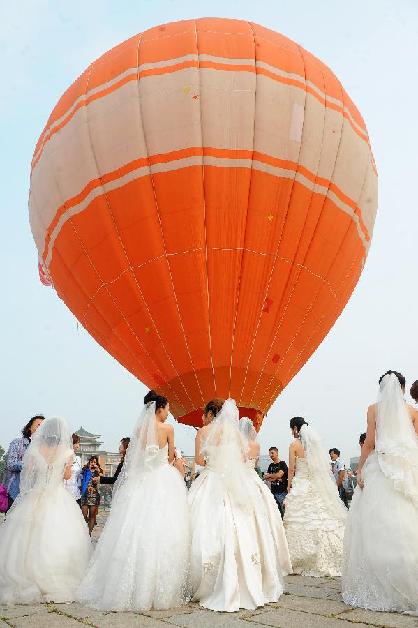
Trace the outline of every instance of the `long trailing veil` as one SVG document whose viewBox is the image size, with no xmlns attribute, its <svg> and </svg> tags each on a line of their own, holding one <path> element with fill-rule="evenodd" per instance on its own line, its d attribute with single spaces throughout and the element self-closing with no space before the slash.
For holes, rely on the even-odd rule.
<svg viewBox="0 0 418 628">
<path fill-rule="evenodd" d="M 247 443 L 257 440 L 257 433 L 254 427 L 253 423 L 249 417 L 242 417 L 239 421 L 239 429 L 244 439 Z"/>
<path fill-rule="evenodd" d="M 316 431 L 307 423 L 301 426 L 300 435 L 301 441 L 305 451 L 306 460 L 310 473 L 310 477 L 318 492 L 321 496 L 325 504 L 336 520 L 345 521 L 347 514 L 347 510 L 339 496 L 337 487 L 328 462 L 328 458 L 324 449 L 320 438 Z"/>
<path fill-rule="evenodd" d="M 243 479 L 244 475 L 247 445 L 239 430 L 239 412 L 234 399 L 227 399 L 224 403 L 221 410 L 209 426 L 206 437 L 202 443 L 202 453 L 207 460 L 207 467 L 217 473 L 231 499 L 242 507 L 248 503 L 248 496 Z"/>
<path fill-rule="evenodd" d="M 393 482 L 395 489 L 401 492 L 418 506 L 418 440 L 406 405 L 398 378 L 392 373 L 385 376 L 381 382 L 377 409 L 375 447 L 380 468 L 384 475 Z"/>
<path fill-rule="evenodd" d="M 114 485 L 112 501 L 114 505 L 127 488 L 130 487 L 137 479 L 139 473 L 144 472 L 152 468 L 151 461 L 158 452 L 159 448 L 157 433 L 156 406 L 155 402 L 148 402 L 144 407 L 136 423 L 125 458 L 123 466 L 118 478 Z"/>
<path fill-rule="evenodd" d="M 20 493 L 15 503 L 19 501 L 32 490 L 38 491 L 47 488 L 53 479 L 63 478 L 64 469 L 69 460 L 73 458 L 73 451 L 71 431 L 66 420 L 62 418 L 50 418 L 43 421 L 41 425 L 32 437 L 31 442 L 24 456 L 20 482 Z"/>
</svg>

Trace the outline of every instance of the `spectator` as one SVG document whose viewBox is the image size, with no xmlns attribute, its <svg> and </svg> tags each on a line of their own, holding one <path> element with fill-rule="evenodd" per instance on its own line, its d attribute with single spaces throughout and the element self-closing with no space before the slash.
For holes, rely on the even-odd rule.
<svg viewBox="0 0 418 628">
<path fill-rule="evenodd" d="M 73 449 L 74 453 L 73 461 L 71 469 L 71 476 L 69 480 L 64 480 L 64 484 L 66 488 L 71 494 L 77 502 L 81 509 L 81 479 L 82 469 L 81 458 L 77 454 L 80 448 L 80 438 L 75 432 L 72 436 Z"/>
<path fill-rule="evenodd" d="M 88 462 L 83 468 L 81 486 L 81 498 L 82 512 L 86 522 L 88 524 L 90 536 L 96 524 L 97 515 L 100 502 L 99 482 L 103 472 L 99 464 L 97 456 L 91 456 Z"/>
<path fill-rule="evenodd" d="M 116 481 L 123 467 L 128 448 L 130 441 L 130 437 L 125 437 L 121 439 L 119 447 L 119 454 L 121 455 L 121 459 L 119 463 L 113 476 L 101 476 L 100 483 L 104 485 L 113 485 Z"/>
<path fill-rule="evenodd" d="M 346 477 L 346 472 L 344 463 L 340 459 L 340 451 L 336 448 L 330 448 L 329 453 L 331 460 L 331 468 L 338 490 L 341 499 L 344 503 L 348 509 L 348 502 L 344 486 L 344 482 Z"/>
<path fill-rule="evenodd" d="M 269 447 L 269 455 L 272 461 L 268 467 L 267 475 L 266 473 L 263 479 L 271 482 L 270 488 L 279 509 L 280 513 L 283 519 L 284 513 L 284 505 L 283 503 L 287 495 L 288 472 L 288 468 L 286 463 L 280 459 L 277 447 Z"/>
<path fill-rule="evenodd" d="M 22 463 L 25 452 L 31 441 L 32 436 L 40 426 L 45 417 L 42 415 L 36 415 L 30 419 L 22 430 L 22 436 L 13 440 L 10 444 L 7 455 L 5 476 L 4 483 L 6 487 L 8 495 L 8 511 L 20 492 L 20 476 L 22 468 Z"/>
<path fill-rule="evenodd" d="M 359 437 L 359 442 L 360 450 L 363 446 L 366 438 L 366 432 L 362 433 L 361 433 Z M 353 473 L 354 478 L 356 478 L 357 474 L 357 468 Z M 352 483 L 356 485 L 356 481 Z"/>
<path fill-rule="evenodd" d="M 413 400 L 417 403 L 418 403 L 418 380 L 412 384 L 412 385 L 410 389 L 410 394 Z"/>
</svg>

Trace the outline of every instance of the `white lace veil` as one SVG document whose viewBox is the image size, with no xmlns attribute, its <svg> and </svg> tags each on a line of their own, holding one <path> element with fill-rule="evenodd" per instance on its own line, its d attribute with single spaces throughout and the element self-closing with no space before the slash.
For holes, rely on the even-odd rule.
<svg viewBox="0 0 418 628">
<path fill-rule="evenodd" d="M 387 375 L 381 380 L 376 420 L 375 449 L 378 457 L 379 465 L 384 475 L 394 483 L 395 489 L 401 492 L 410 499 L 418 506 L 418 440 L 403 396 L 403 392 L 396 374 L 392 373 Z"/>
<path fill-rule="evenodd" d="M 32 437 L 23 459 L 23 465 L 20 480 L 20 496 L 22 497 L 30 491 L 47 487 L 53 479 L 58 480 L 63 479 L 64 470 L 69 459 L 73 459 L 72 433 L 66 420 L 62 418 L 50 418 L 43 421 Z"/>
<path fill-rule="evenodd" d="M 257 440 L 257 433 L 254 427 L 253 423 L 250 418 L 246 417 L 242 417 L 239 421 L 239 428 L 242 435 L 244 439 L 248 442 Z"/>
<path fill-rule="evenodd" d="M 330 466 L 327 454 L 323 446 L 320 438 L 316 431 L 308 424 L 303 424 L 300 430 L 300 436 L 310 474 L 310 478 L 316 489 L 321 496 L 325 505 L 334 516 L 336 520 L 345 521 L 347 514 L 347 510 L 339 496 L 337 487 Z"/>
<path fill-rule="evenodd" d="M 239 412 L 234 399 L 228 399 L 224 403 L 220 411 L 210 425 L 206 433 L 206 437 L 202 443 L 202 453 L 206 459 L 208 468 L 217 473 L 232 500 L 241 506 L 245 506 L 248 500 L 244 479 L 246 472 L 245 462 L 247 445 L 239 430 Z"/>
<path fill-rule="evenodd" d="M 148 402 L 144 407 L 139 417 L 132 435 L 130 441 L 125 457 L 123 466 L 114 486 L 113 493 L 113 500 L 122 493 L 122 489 L 124 489 L 137 479 L 140 472 L 151 468 L 150 464 L 153 458 L 159 451 L 157 432 L 156 402 Z"/>
</svg>

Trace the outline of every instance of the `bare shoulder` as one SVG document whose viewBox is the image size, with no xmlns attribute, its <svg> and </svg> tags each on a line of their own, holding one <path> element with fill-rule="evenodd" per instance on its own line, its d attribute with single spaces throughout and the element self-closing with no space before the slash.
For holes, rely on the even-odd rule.
<svg viewBox="0 0 418 628">
<path fill-rule="evenodd" d="M 197 430 L 197 435 L 202 436 L 203 436 L 207 433 L 208 429 L 209 426 L 203 426 Z"/>
<path fill-rule="evenodd" d="M 407 408 L 412 419 L 414 423 L 418 420 L 418 410 L 414 407 L 409 404 L 407 404 Z"/>
<path fill-rule="evenodd" d="M 164 423 L 160 423 L 158 426 L 159 433 L 167 435 L 167 436 L 173 433 L 174 433 L 174 428 L 172 425 Z"/>
<path fill-rule="evenodd" d="M 296 451 L 295 452 L 301 449 L 302 449 L 302 445 L 299 439 L 294 439 L 291 443 L 289 448 L 291 452 L 292 451 Z"/>
<path fill-rule="evenodd" d="M 367 418 L 368 422 L 372 421 L 372 422 L 376 420 L 377 411 L 377 407 L 378 405 L 376 402 L 368 407 L 367 416 Z"/>
<path fill-rule="evenodd" d="M 260 444 L 256 441 L 251 441 L 249 445 L 249 452 L 250 456 L 254 457 L 258 457 L 260 453 Z"/>
</svg>

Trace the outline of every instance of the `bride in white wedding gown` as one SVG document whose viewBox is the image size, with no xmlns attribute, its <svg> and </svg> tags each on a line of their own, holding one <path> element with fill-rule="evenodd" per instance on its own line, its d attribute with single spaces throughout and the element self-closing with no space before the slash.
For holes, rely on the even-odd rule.
<svg viewBox="0 0 418 628">
<path fill-rule="evenodd" d="M 328 463 L 328 459 L 318 435 L 305 421 L 302 417 L 293 417 L 289 423 L 295 439 L 289 448 L 289 474 L 288 478 L 289 492 L 285 501 L 285 510 L 284 523 L 294 574 L 317 577 L 341 575 L 343 551 L 343 541 L 347 510 L 341 500 Z"/>
<path fill-rule="evenodd" d="M 70 430 L 64 418 L 45 419 L 34 435 L 24 457 L 19 494 L 0 529 L 0 603 L 73 602 L 80 581 L 87 567 L 91 546 L 87 527 L 79 507 L 64 485 L 64 479 L 69 479 L 74 455 Z"/>
<path fill-rule="evenodd" d="M 188 571 L 190 538 L 187 493 L 184 481 L 178 470 L 171 465 L 175 452 L 173 427 L 164 423 L 169 413 L 168 399 L 150 391 L 144 399 L 145 406 L 132 436 L 123 467 L 115 486 L 110 514 L 98 543 L 93 557 L 79 591 L 79 600 L 92 608 L 108 610 L 132 610 L 169 609 L 185 603 Z"/>
<path fill-rule="evenodd" d="M 257 519 L 257 525 L 260 530 L 265 528 L 264 536 L 271 536 L 273 540 L 275 551 L 270 558 L 271 561 L 275 561 L 275 568 L 281 570 L 283 576 L 292 573 L 292 569 L 286 536 L 281 515 L 276 502 L 271 492 L 255 470 L 256 463 L 260 453 L 260 446 L 257 440 L 257 433 L 251 420 L 247 417 L 242 417 L 239 422 L 239 428 L 246 444 L 246 465 L 249 472 L 248 476 L 250 481 L 254 486 L 255 515 Z"/>
<path fill-rule="evenodd" d="M 238 410 L 234 400 L 228 399 L 219 411 L 219 401 L 210 402 L 205 408 L 204 423 L 210 422 L 197 433 L 195 459 L 204 469 L 197 480 L 193 482 L 189 495 L 192 536 L 191 565 L 191 582 L 194 598 L 204 607 L 212 610 L 234 612 L 241 608 L 252 609 L 278 600 L 283 591 L 283 578 L 279 555 L 286 552 L 286 547 L 280 547 L 280 536 L 270 520 L 270 515 L 261 491 L 251 475 L 246 464 L 246 444 L 239 431 Z"/>
<path fill-rule="evenodd" d="M 367 419 L 367 435 L 362 451 L 358 469 L 358 484 L 350 508 L 344 544 L 344 569 L 342 583 L 342 594 L 344 602 L 353 606 L 379 611 L 418 612 L 418 412 L 404 401 L 405 379 L 399 372 L 389 371 L 380 380 L 380 397 L 378 403 L 369 408 Z"/>
</svg>

